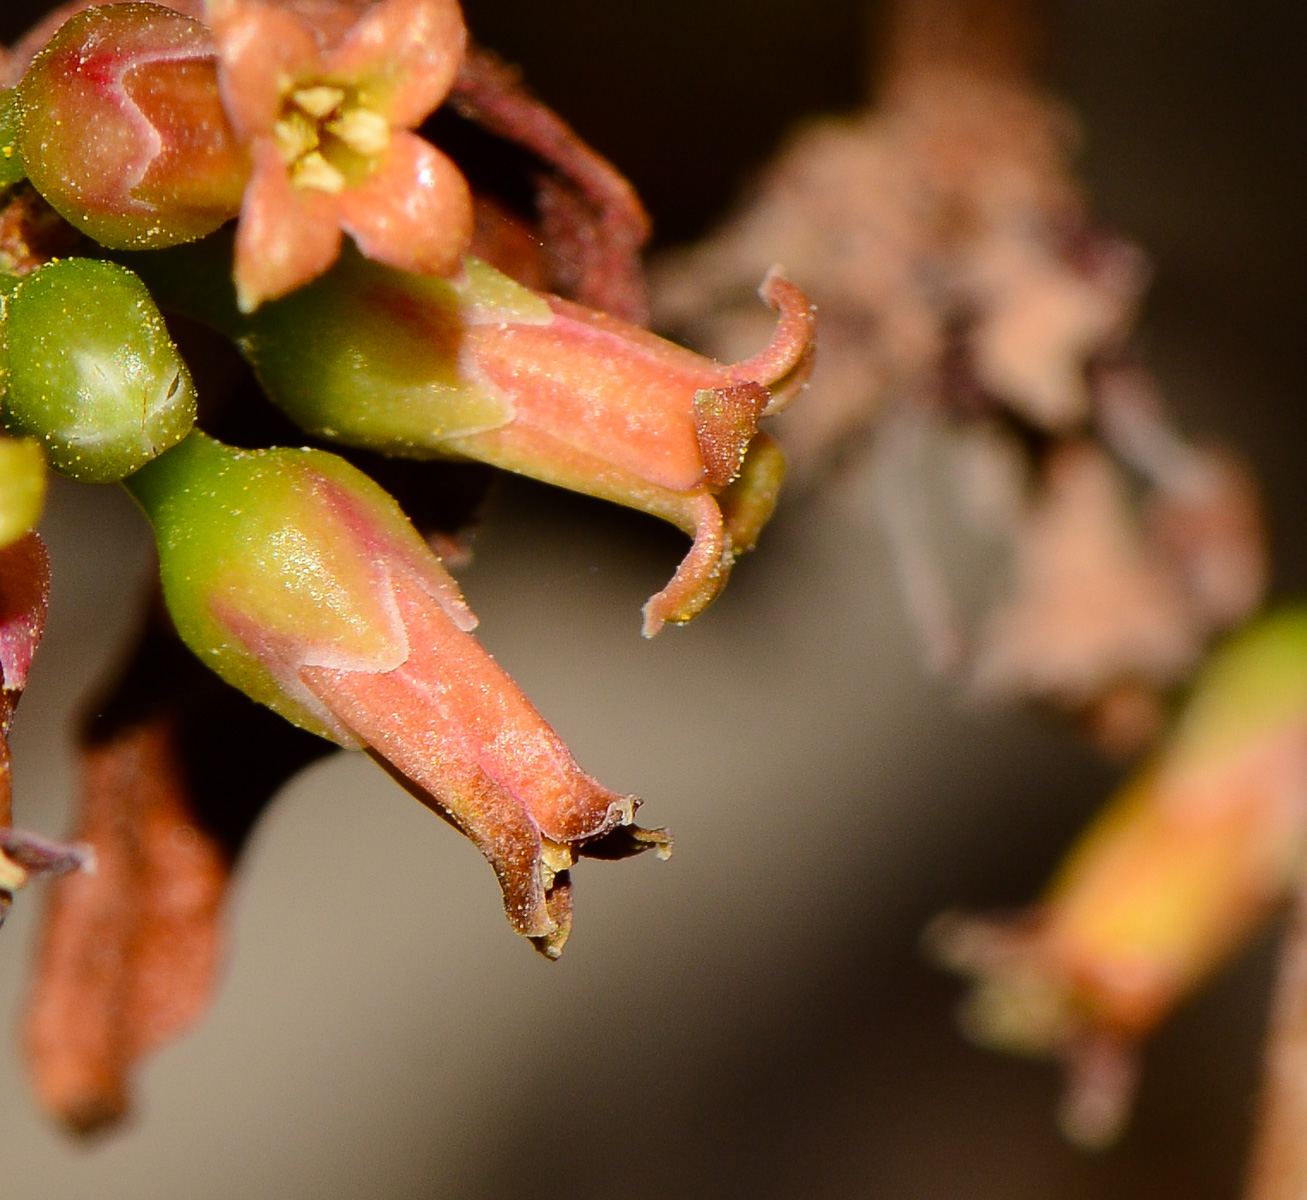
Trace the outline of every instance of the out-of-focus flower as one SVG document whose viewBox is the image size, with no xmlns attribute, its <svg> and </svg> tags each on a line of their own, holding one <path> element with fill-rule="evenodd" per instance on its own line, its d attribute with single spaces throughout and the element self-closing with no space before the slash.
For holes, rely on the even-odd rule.
<svg viewBox="0 0 1307 1200">
<path fill-rule="evenodd" d="M 655 316 L 660 325 L 714 355 L 730 357 L 756 333 L 756 317 L 741 303 L 750 275 L 777 258 L 820 307 L 819 355 L 804 410 L 780 418 L 775 429 L 801 480 L 818 478 L 876 425 L 875 491 L 907 607 L 933 666 L 953 672 L 983 695 L 1036 699 L 1070 709 L 1114 752 L 1136 752 L 1159 726 L 1164 690 L 1184 680 L 1210 636 L 1249 617 L 1265 592 L 1265 550 L 1255 487 L 1237 463 L 1178 436 L 1143 369 L 1127 365 L 1130 330 L 1149 272 L 1142 251 L 1101 229 L 1072 170 L 1077 133 L 1070 113 L 1030 81 L 1027 54 L 991 54 L 989 23 L 1005 20 L 993 6 L 896 6 L 888 67 L 875 108 L 812 122 L 793 136 L 742 209 L 703 244 L 665 256 L 652 275 Z M 1129 548 L 1130 570 L 1113 573 L 1117 604 L 1091 612 L 1068 583 L 1051 604 L 1052 571 L 1074 561 L 1084 565 L 1110 542 Z M 997 528 L 958 465 L 963 451 L 991 477 L 1017 475 L 1016 499 Z M 1074 515 L 1059 493 L 1093 440 L 1106 452 L 1090 510 Z"/>
<path fill-rule="evenodd" d="M 444 455 L 472 458 L 648 512 L 676 524 L 696 540 L 673 580 L 646 604 L 644 630 L 651 637 L 666 622 L 687 622 L 719 594 L 736 554 L 751 549 L 774 506 L 783 472 L 781 453 L 757 425 L 800 391 L 811 363 L 814 313 L 805 296 L 777 273 L 769 274 L 761 293 L 781 317 L 768 347 L 745 361 L 723 366 L 601 313 L 530 291 L 473 259 L 456 280 L 420 278 L 347 255 L 328 276 L 246 317 L 221 292 L 225 266 L 214 242 L 162 254 L 132 257 L 133 266 L 145 273 L 161 301 L 218 325 L 239 343 L 271 398 L 309 433 L 346 444 L 417 458 Z"/>
<path fill-rule="evenodd" d="M 1062 444 L 1048 456 L 1039 491 L 1019 520 L 1015 540 L 1016 557 L 1011 592 L 988 616 L 979 631 L 974 663 L 974 686 L 985 695 L 1044 698 L 1076 711 L 1085 711 L 1134 684 L 1149 691 L 1179 679 L 1198 660 L 1201 644 L 1182 589 L 1165 564 L 1152 556 L 1132 512 L 1125 479 L 1108 457 L 1090 442 Z M 1146 744 L 1161 717 L 1140 712 L 1141 739 L 1122 729 L 1118 737 L 1125 743 Z"/>
<path fill-rule="evenodd" d="M 286 294 L 326 270 L 339 254 L 342 229 L 350 234 L 365 255 L 406 271 L 437 275 L 455 269 L 472 233 L 471 197 L 465 180 L 448 158 L 411 131 L 443 100 L 456 74 L 467 36 L 456 0 L 377 0 L 373 3 L 276 4 L 263 0 L 208 0 L 205 17 L 216 38 L 222 99 L 238 141 L 251 153 L 252 173 L 243 199 L 236 245 L 235 275 L 240 306 L 249 312 L 265 300 Z"/>
<path fill-rule="evenodd" d="M 93 851 L 97 868 L 56 882 L 45 916 L 25 1028 L 26 1051 L 36 1093 L 47 1110 L 76 1132 L 96 1131 L 124 1116 L 131 1106 L 131 1076 L 138 1061 L 197 1019 L 215 987 L 225 942 L 224 912 L 232 871 L 250 829 L 265 805 L 293 772 L 331 750 L 330 744 L 290 725 L 219 680 L 177 639 L 157 597 L 128 666 L 91 704 L 80 734 L 81 771 L 75 839 Z"/>
<path fill-rule="evenodd" d="M 580 853 L 610 854 L 666 847 L 666 836 L 631 827 L 637 799 L 612 793 L 580 770 L 563 743 L 469 632 L 476 623 L 452 580 L 387 494 L 347 463 L 321 451 L 237 451 L 197 432 L 127 481 L 155 527 L 165 599 L 181 637 L 218 675 L 291 721 L 347 747 L 367 747 L 401 782 L 473 840 L 498 874 L 511 924 L 548 956 L 557 957 L 570 930 L 570 867 Z"/>
<path fill-rule="evenodd" d="M 1011 920 L 945 917 L 932 930 L 933 947 L 943 962 L 978 979 L 962 1015 L 967 1031 L 987 1045 L 1060 1057 L 1070 1072 L 1062 1122 L 1073 1139 L 1091 1144 L 1111 1140 L 1126 1115 L 1134 1076 L 1132 1048 L 1191 990 L 1237 947 L 1283 897 L 1300 869 L 1307 836 L 1307 611 L 1295 609 L 1265 619 L 1236 636 L 1205 666 L 1183 715 L 1155 758 L 1130 780 L 1073 851 L 1037 907 Z"/>
</svg>

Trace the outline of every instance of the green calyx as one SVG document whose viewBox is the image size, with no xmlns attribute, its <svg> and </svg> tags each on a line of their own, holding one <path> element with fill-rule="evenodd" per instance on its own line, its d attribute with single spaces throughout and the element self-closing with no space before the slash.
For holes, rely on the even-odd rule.
<svg viewBox="0 0 1307 1200">
<path fill-rule="evenodd" d="M 447 442 L 503 426 L 513 417 L 507 400 L 470 377 L 459 353 L 468 327 L 491 320 L 546 325 L 553 317 L 546 301 L 487 265 L 470 259 L 460 280 L 416 276 L 376 264 L 347 249 L 331 272 L 282 299 L 264 304 L 250 315 L 238 312 L 232 286 L 229 240 L 222 235 L 157 254 L 119 256 L 144 276 L 162 303 L 216 327 L 236 341 L 272 400 L 305 431 L 327 440 L 398 456 L 428 458 L 448 452 Z"/>
<path fill-rule="evenodd" d="M 221 678 L 301 727 L 346 744 L 350 741 L 298 679 L 298 668 L 308 665 L 372 671 L 394 670 L 408 655 L 407 639 L 397 619 L 388 586 L 389 570 L 397 559 L 419 563 L 431 555 L 394 500 L 372 480 L 332 454 L 311 449 L 238 450 L 197 432 L 126 481 L 154 527 L 165 599 L 179 635 Z"/>
<path fill-rule="evenodd" d="M 39 439 L 54 470 L 87 482 L 109 482 L 127 476 L 182 439 L 194 424 L 197 402 L 191 378 L 146 287 L 132 272 L 114 264 L 85 259 L 68 259 L 49 263 L 21 281 L 7 281 L 4 289 L 5 385 L 2 420 L 8 433 Z"/>
</svg>

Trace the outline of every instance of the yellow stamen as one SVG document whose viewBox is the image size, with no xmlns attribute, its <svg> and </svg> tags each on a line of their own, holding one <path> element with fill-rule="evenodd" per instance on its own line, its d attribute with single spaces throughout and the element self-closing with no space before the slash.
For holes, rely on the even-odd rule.
<svg viewBox="0 0 1307 1200">
<path fill-rule="evenodd" d="M 273 136 L 279 152 L 287 163 L 293 163 L 317 148 L 320 139 L 315 125 L 300 113 L 292 112 L 288 116 L 276 122 L 273 129 Z"/>
<path fill-rule="evenodd" d="M 326 126 L 327 131 L 337 137 L 352 149 L 366 157 L 373 157 L 382 153 L 388 145 L 390 129 L 386 119 L 376 112 L 367 109 L 355 107 L 347 110 L 338 118 Z"/>
<path fill-rule="evenodd" d="M 315 119 L 320 120 L 327 117 L 337 109 L 344 99 L 345 93 L 342 89 L 325 84 L 297 89 L 293 92 L 291 98 L 298 107 Z"/>
<path fill-rule="evenodd" d="M 296 186 L 336 194 L 344 190 L 346 183 L 345 175 L 325 159 L 321 153 L 314 151 L 299 159 L 292 171 L 292 180 Z"/>
</svg>

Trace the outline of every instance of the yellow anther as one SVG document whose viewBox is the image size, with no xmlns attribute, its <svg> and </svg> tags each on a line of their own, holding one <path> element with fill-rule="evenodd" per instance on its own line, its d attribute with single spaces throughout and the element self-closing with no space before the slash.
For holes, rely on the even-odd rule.
<svg viewBox="0 0 1307 1200">
<path fill-rule="evenodd" d="M 342 172 L 328 162 L 321 153 L 314 151 L 301 157 L 292 169 L 292 182 L 299 187 L 337 194 L 345 189 L 346 179 Z"/>
<path fill-rule="evenodd" d="M 338 138 L 352 149 L 366 157 L 373 157 L 383 152 L 389 144 L 390 128 L 385 118 L 372 110 L 356 107 L 348 109 L 338 118 L 326 126 L 327 131 Z"/>
<path fill-rule="evenodd" d="M 317 148 L 320 140 L 316 126 L 301 113 L 292 112 L 274 124 L 273 137 L 284 162 L 293 163 Z"/>
<path fill-rule="evenodd" d="M 291 93 L 291 97 L 296 106 L 317 120 L 324 119 L 336 110 L 344 99 L 345 93 L 342 89 L 327 85 L 319 85 L 310 87 L 297 89 Z"/>
</svg>

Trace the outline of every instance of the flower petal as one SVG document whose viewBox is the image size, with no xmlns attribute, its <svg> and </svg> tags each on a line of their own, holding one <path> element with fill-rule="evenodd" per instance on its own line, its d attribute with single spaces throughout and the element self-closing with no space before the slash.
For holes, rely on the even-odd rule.
<svg viewBox="0 0 1307 1200">
<path fill-rule="evenodd" d="M 383 0 L 366 10 L 339 46 L 325 57 L 329 77 L 358 82 L 360 103 L 384 115 L 394 128 L 412 128 L 421 122 L 449 92 L 466 44 L 466 29 L 456 0 Z"/>
<path fill-rule="evenodd" d="M 242 0 L 210 0 L 205 19 L 215 35 L 221 65 L 219 75 L 223 104 L 240 141 L 251 140 L 270 133 L 279 115 L 285 82 L 313 72 L 320 67 L 319 51 L 311 30 L 295 13 L 281 7 Z"/>
<path fill-rule="evenodd" d="M 715 599 L 725 585 L 734 561 L 731 543 L 725 532 L 723 515 L 715 497 L 706 491 L 688 498 L 687 505 L 695 513 L 694 543 L 669 583 L 645 603 L 643 610 L 643 636 L 650 639 L 657 634 L 667 622 L 682 623 L 689 621 Z"/>
<path fill-rule="evenodd" d="M 235 243 L 235 282 L 241 311 L 250 313 L 264 301 L 282 296 L 323 273 L 337 258 L 341 240 L 338 198 L 327 193 L 294 187 L 278 150 L 269 137 L 253 144 L 253 172 L 245 193 Z"/>
<path fill-rule="evenodd" d="M 471 195 L 464 177 L 447 157 L 416 135 L 400 132 L 393 135 L 383 163 L 360 186 L 348 189 L 339 196 L 340 224 L 352 236 L 365 256 L 399 269 L 422 274 L 445 274 L 455 269 L 473 233 Z"/>
</svg>

